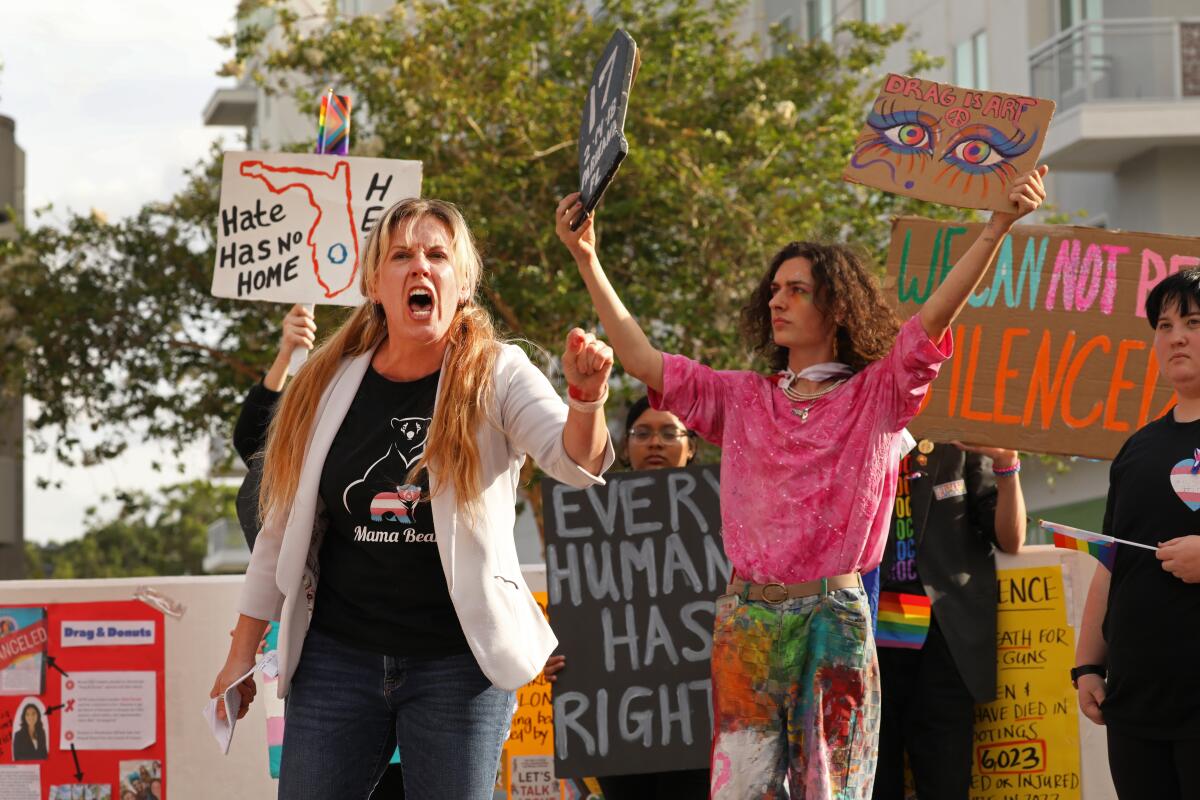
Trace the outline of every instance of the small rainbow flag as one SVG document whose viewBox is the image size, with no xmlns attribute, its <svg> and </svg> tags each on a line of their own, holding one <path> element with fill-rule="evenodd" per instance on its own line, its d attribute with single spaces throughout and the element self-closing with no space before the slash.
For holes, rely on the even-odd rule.
<svg viewBox="0 0 1200 800">
<path fill-rule="evenodd" d="M 335 95 L 331 88 L 321 101 L 318 124 L 317 154 L 347 155 L 349 146 L 351 98 L 347 95 Z"/>
<path fill-rule="evenodd" d="M 928 634 L 931 618 L 931 602 L 928 596 L 891 592 L 881 592 L 876 628 L 876 646 L 915 649 L 919 649 L 923 646 Z"/>
<path fill-rule="evenodd" d="M 1117 544 L 1123 544 L 1154 551 L 1158 548 L 1154 546 L 1127 540 L 1040 519 L 1038 524 L 1044 529 L 1053 534 L 1054 545 L 1058 548 L 1088 553 L 1099 560 L 1107 569 L 1112 570 L 1115 557 Z"/>
<path fill-rule="evenodd" d="M 1089 541 L 1061 533 L 1053 532 L 1053 545 L 1059 549 L 1074 550 L 1092 555 L 1108 570 L 1112 571 L 1116 553 L 1116 542 Z"/>
</svg>

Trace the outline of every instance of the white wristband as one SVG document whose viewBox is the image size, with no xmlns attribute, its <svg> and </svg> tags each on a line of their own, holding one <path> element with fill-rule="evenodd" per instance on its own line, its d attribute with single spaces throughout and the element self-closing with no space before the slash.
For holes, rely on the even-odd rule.
<svg viewBox="0 0 1200 800">
<path fill-rule="evenodd" d="M 582 401 L 571 397 L 568 390 L 567 403 L 570 408 L 585 413 L 591 413 L 602 409 L 607 399 L 609 393 L 607 383 L 603 388 L 599 397 L 592 401 Z"/>
</svg>

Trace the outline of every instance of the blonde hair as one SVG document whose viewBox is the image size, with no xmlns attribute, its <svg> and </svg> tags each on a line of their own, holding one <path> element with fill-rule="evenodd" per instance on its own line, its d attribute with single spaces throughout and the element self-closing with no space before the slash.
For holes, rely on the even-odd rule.
<svg viewBox="0 0 1200 800">
<path fill-rule="evenodd" d="M 449 480 L 461 505 L 471 506 L 480 494 L 480 460 L 475 431 L 486 419 L 494 388 L 492 379 L 499 343 L 490 315 L 473 301 L 482 276 L 482 261 L 469 227 L 456 205 L 440 200 L 412 198 L 400 201 L 388 209 L 368 236 L 361 259 L 360 290 L 370 299 L 377 284 L 380 266 L 393 236 L 399 233 L 407 239 L 420 221 L 429 216 L 443 223 L 450 234 L 450 258 L 468 298 L 458 309 L 448 331 L 447 355 L 440 381 L 441 388 L 424 454 L 410 470 L 408 481 L 413 484 L 423 470 L 431 470 L 431 494 L 439 493 Z M 284 392 L 268 431 L 260 496 L 261 520 L 285 513 L 295 499 L 300 473 L 321 397 L 343 360 L 371 351 L 387 338 L 387 326 L 382 307 L 368 298 L 315 350 Z"/>
</svg>

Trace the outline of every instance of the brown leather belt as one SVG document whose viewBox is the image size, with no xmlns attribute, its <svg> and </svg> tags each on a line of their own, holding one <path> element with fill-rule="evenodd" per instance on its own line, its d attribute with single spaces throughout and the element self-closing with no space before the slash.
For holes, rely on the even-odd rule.
<svg viewBox="0 0 1200 800">
<path fill-rule="evenodd" d="M 778 604 L 790 599 L 826 594 L 833 590 L 862 587 L 861 576 L 858 572 L 792 584 L 770 583 L 762 584 L 748 583 L 734 576 L 727 589 L 727 593 L 736 594 L 748 601 L 762 601 L 773 604 Z"/>
</svg>

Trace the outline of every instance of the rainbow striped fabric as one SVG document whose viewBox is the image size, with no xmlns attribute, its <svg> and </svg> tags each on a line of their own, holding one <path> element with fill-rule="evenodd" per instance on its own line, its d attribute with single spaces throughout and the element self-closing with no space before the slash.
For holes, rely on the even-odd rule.
<svg viewBox="0 0 1200 800">
<path fill-rule="evenodd" d="M 876 646 L 915 649 L 923 647 L 928 633 L 931 617 L 931 604 L 928 596 L 891 592 L 881 592 L 876 627 Z"/>
<path fill-rule="evenodd" d="M 1116 553 L 1116 543 L 1084 539 L 1053 531 L 1053 543 L 1057 548 L 1088 553 L 1094 557 L 1110 571 L 1112 571 Z"/>
<path fill-rule="evenodd" d="M 318 124 L 317 154 L 348 155 L 349 144 L 351 97 L 333 94 L 331 90 L 321 101 Z"/>
<path fill-rule="evenodd" d="M 1039 525 L 1053 535 L 1054 546 L 1061 549 L 1073 550 L 1090 554 L 1094 557 L 1110 571 L 1112 570 L 1116 552 L 1116 544 L 1121 540 L 1102 534 L 1040 519 Z"/>
</svg>

